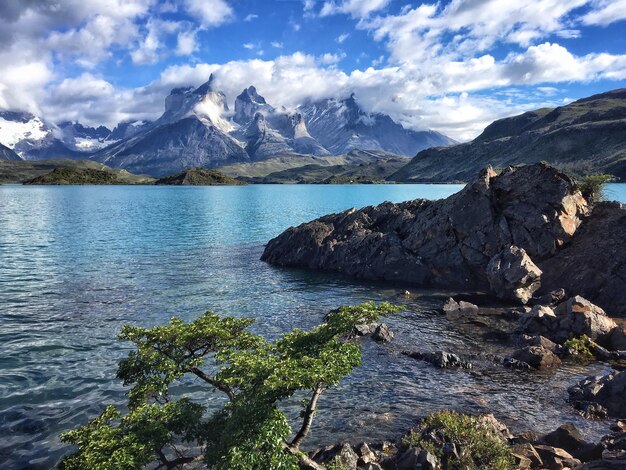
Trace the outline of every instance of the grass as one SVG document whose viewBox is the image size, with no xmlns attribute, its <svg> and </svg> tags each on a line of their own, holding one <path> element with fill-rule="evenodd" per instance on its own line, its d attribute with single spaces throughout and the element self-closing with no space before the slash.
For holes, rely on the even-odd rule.
<svg viewBox="0 0 626 470">
<path fill-rule="evenodd" d="M 433 414 L 424 419 L 418 431 L 412 431 L 403 438 L 402 445 L 407 448 L 419 447 L 437 455 L 443 461 L 446 457 L 442 449 L 444 448 L 428 437 L 434 435 L 446 442 L 454 444 L 458 451 L 459 458 L 449 458 L 444 464 L 444 469 L 457 470 L 510 470 L 514 468 L 515 462 L 507 443 L 477 417 L 452 411 L 445 410 Z"/>
</svg>

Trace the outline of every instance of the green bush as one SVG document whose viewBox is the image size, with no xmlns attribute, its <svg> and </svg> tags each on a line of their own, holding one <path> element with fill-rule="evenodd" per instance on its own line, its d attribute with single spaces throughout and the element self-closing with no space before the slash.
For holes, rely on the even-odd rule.
<svg viewBox="0 0 626 470">
<path fill-rule="evenodd" d="M 614 180 L 613 175 L 603 174 L 594 174 L 596 175 L 591 175 L 584 178 L 577 183 L 579 189 L 585 198 L 592 202 L 597 202 L 605 198 L 604 189 L 607 182 Z"/>
<path fill-rule="evenodd" d="M 591 348 L 590 339 L 586 335 L 582 335 L 582 336 L 569 339 L 563 343 L 563 346 L 569 355 L 574 356 L 581 359 L 594 359 L 594 354 Z"/>
<path fill-rule="evenodd" d="M 111 405 L 98 417 L 81 427 L 63 434 L 61 440 L 77 447 L 76 451 L 62 460 L 60 467 L 66 470 L 132 470 L 156 464 L 158 468 L 173 468 L 197 461 L 217 470 L 297 469 L 302 461 L 312 468 L 321 468 L 299 450 L 311 427 L 320 395 L 327 389 L 334 386 L 355 367 L 361 364 L 361 349 L 359 343 L 349 339 L 356 324 L 371 322 L 400 309 L 387 303 L 380 304 L 366 303 L 361 305 L 342 307 L 330 313 L 324 323 L 309 331 L 295 329 L 272 343 L 246 330 L 254 321 L 244 318 L 224 317 L 208 312 L 189 324 L 175 317 L 168 325 L 149 328 L 124 326 L 120 338 L 136 346 L 119 364 L 118 377 L 132 387 L 128 393 L 128 412 L 124 415 Z M 209 416 L 205 405 L 174 394 L 180 381 L 191 376 L 225 396 L 225 405 Z M 301 425 L 294 437 L 287 419 L 279 404 L 299 391 L 308 391 L 310 398 L 304 402 Z"/>
<path fill-rule="evenodd" d="M 432 414 L 423 420 L 418 430 L 414 430 L 404 437 L 402 442 L 404 447 L 419 447 L 428 451 L 445 461 L 444 469 L 465 470 L 509 470 L 514 468 L 515 462 L 507 443 L 477 417 L 464 414 L 454 411 L 445 410 Z M 443 446 L 431 439 L 433 435 L 447 443 L 454 444 L 459 454 L 459 459 L 444 456 Z"/>
</svg>

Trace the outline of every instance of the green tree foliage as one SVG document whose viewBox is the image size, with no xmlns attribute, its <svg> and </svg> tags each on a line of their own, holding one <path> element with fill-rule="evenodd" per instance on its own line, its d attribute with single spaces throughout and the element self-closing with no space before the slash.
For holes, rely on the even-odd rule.
<svg viewBox="0 0 626 470">
<path fill-rule="evenodd" d="M 578 187 L 585 198 L 592 202 L 597 202 L 603 200 L 605 196 L 604 192 L 605 184 L 614 180 L 614 176 L 606 174 L 597 174 L 593 175 L 589 175 L 578 182 Z"/>
<path fill-rule="evenodd" d="M 124 415 L 111 405 L 98 417 L 81 427 L 63 434 L 60 439 L 77 447 L 77 451 L 63 459 L 60 466 L 66 470 L 138 469 L 154 461 L 158 468 L 177 468 L 195 461 L 202 461 L 210 468 L 219 470 L 296 469 L 302 464 L 314 469 L 321 467 L 299 450 L 311 427 L 320 395 L 361 364 L 361 348 L 352 335 L 355 325 L 374 321 L 400 309 L 390 304 L 365 303 L 357 306 L 346 306 L 330 312 L 324 323 L 309 331 L 295 329 L 272 343 L 247 331 L 254 320 L 219 316 L 209 311 L 189 324 L 174 317 L 168 325 L 149 328 L 124 326 L 119 339 L 132 342 L 135 347 L 119 364 L 118 377 L 129 387 L 128 413 Z M 210 414 L 206 405 L 175 396 L 173 392 L 184 378 L 191 376 L 224 394 L 224 407 Z M 294 433 L 279 404 L 300 390 L 308 393 L 309 398 L 304 401 L 301 427 Z"/>
</svg>

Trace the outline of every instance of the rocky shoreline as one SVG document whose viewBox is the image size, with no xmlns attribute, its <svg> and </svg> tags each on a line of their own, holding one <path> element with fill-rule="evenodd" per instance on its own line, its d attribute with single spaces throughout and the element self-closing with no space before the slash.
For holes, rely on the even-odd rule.
<svg viewBox="0 0 626 470">
<path fill-rule="evenodd" d="M 462 190 L 446 199 L 436 201 L 416 200 L 396 204 L 388 203 L 326 216 L 287 230 L 267 244 L 261 259 L 275 265 L 339 272 L 362 279 L 399 281 L 426 287 L 440 287 L 459 290 L 488 292 L 500 298 L 525 304 L 535 297 L 563 287 L 568 294 L 580 294 L 616 316 L 626 315 L 626 229 L 626 211 L 621 204 L 604 202 L 593 204 L 583 196 L 572 179 L 548 165 L 539 163 L 496 171 L 489 167 Z"/>
<path fill-rule="evenodd" d="M 588 201 L 569 177 L 543 163 L 497 170 L 489 168 L 459 193 L 441 201 L 414 200 L 398 204 L 387 203 L 327 216 L 289 229 L 268 243 L 261 259 L 276 265 L 338 272 L 364 279 L 399 281 L 421 286 L 484 292 L 511 304 L 500 315 L 516 321 L 516 331 L 505 340 L 518 348 L 508 356 L 490 358 L 497 365 L 529 372 L 554 370 L 567 360 L 598 360 L 610 364 L 613 370 L 605 375 L 586 378 L 568 388 L 570 407 L 587 419 L 618 421 L 600 443 L 587 443 L 573 425 L 564 425 L 544 436 L 529 433 L 513 437 L 498 423 L 498 431 L 488 432 L 502 441 L 514 455 L 516 468 L 541 469 L 583 468 L 626 468 L 626 330 L 609 316 L 624 317 L 626 310 L 626 212 L 622 204 Z M 464 451 L 441 431 L 422 425 L 418 445 L 406 446 L 406 438 L 400 442 L 352 447 L 345 444 L 324 449 L 310 454 L 314 460 L 325 465 L 335 460 L 343 465 L 329 468 L 367 469 L 512 468 L 508 467 L 457 466 Z M 432 351 L 410 350 L 403 354 L 440 368 L 472 369 L 472 360 L 455 351 Z M 440 312 L 453 321 L 480 322 L 481 306 L 450 298 Z M 392 341 L 393 333 L 384 325 L 365 325 L 354 334 L 371 335 L 378 341 Z M 492 416 L 485 419 L 493 425 L 498 422 Z"/>
</svg>

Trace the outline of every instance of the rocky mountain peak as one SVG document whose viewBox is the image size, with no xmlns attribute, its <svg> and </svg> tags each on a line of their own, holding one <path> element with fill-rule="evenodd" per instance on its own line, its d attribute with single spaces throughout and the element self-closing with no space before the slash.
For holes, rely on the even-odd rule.
<svg viewBox="0 0 626 470">
<path fill-rule="evenodd" d="M 256 114 L 260 112 L 267 114 L 276 111 L 273 107 L 267 103 L 264 97 L 259 94 L 254 86 L 250 86 L 241 92 L 235 100 L 235 114 L 233 117 L 233 121 L 241 125 L 244 125 L 252 119 L 256 119 Z"/>
<path fill-rule="evenodd" d="M 215 75 L 211 74 L 208 80 L 208 81 L 201 85 L 196 89 L 195 89 L 193 93 L 199 95 L 203 96 L 213 91 L 214 80 L 214 76 Z"/>
</svg>

